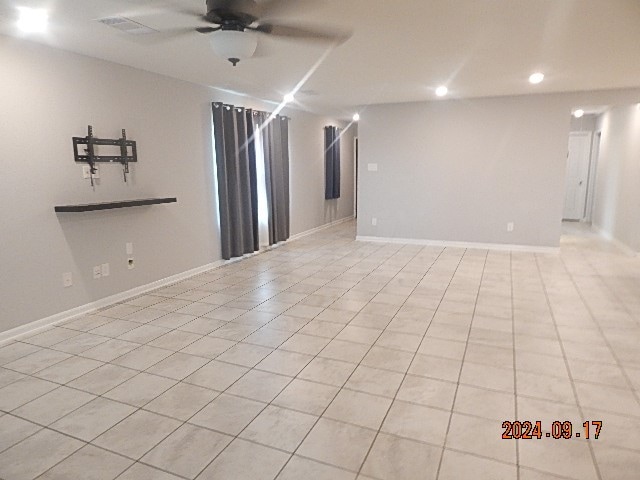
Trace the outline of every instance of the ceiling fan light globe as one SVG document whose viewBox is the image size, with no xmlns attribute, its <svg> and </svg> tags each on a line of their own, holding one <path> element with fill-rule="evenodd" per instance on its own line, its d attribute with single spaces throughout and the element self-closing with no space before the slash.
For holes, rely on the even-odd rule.
<svg viewBox="0 0 640 480">
<path fill-rule="evenodd" d="M 256 33 L 249 31 L 221 30 L 211 35 L 211 42 L 214 52 L 219 56 L 226 59 L 234 59 L 235 62 L 252 57 L 256 51 L 258 39 Z"/>
</svg>

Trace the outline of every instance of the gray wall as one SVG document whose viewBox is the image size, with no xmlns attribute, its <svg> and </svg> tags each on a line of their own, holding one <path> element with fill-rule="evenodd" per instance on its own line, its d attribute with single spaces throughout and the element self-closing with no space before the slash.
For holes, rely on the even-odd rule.
<svg viewBox="0 0 640 480">
<path fill-rule="evenodd" d="M 353 144 L 357 128 L 354 124 L 346 128 L 346 124 L 329 118 L 312 115 L 297 111 L 288 111 L 291 118 L 290 127 L 292 157 L 305 158 L 304 162 L 292 162 L 290 167 L 291 181 L 291 210 L 292 234 L 304 232 L 327 223 L 353 215 L 354 197 L 354 179 Z M 325 200 L 324 171 L 324 129 L 325 125 L 336 125 L 344 128 L 341 140 L 341 195 L 339 199 Z"/>
<path fill-rule="evenodd" d="M 0 157 L 0 332 L 221 259 L 217 228 L 217 202 L 213 179 L 210 101 L 224 101 L 272 111 L 273 105 L 225 94 L 217 90 L 10 38 L 0 36 L 0 55 L 3 73 L 0 77 L 0 103 L 2 110 Z M 343 198 L 328 207 L 324 202 L 322 181 L 323 155 L 323 126 L 337 121 L 291 109 L 283 112 L 291 116 L 291 231 L 293 235 L 352 214 L 352 183 L 343 182 Z M 130 139 L 137 140 L 139 163 L 131 166 L 130 183 L 124 184 L 120 165 L 103 165 L 95 191 L 81 175 L 81 167 L 73 162 L 71 136 L 85 136 L 88 123 L 93 125 L 96 137 L 117 138 L 124 127 Z M 53 205 L 108 201 L 159 196 L 178 196 L 178 204 L 93 213 L 54 214 Z M 92 266 L 110 262 L 111 276 L 93 281 Z M 125 242 L 134 242 L 135 270 L 126 270 Z M 343 172 L 346 178 L 354 168 L 350 149 L 343 150 Z M 62 272 L 73 272 L 74 286 L 62 288 Z"/>
<path fill-rule="evenodd" d="M 571 126 L 571 110 L 584 105 L 626 103 L 631 98 L 640 98 L 638 90 L 607 91 L 441 101 L 371 106 L 363 113 L 359 124 L 360 154 L 358 235 L 423 240 L 505 244 L 552 247 L 559 246 L 568 137 Z M 378 172 L 367 171 L 368 163 L 378 164 Z M 515 222 L 514 232 L 507 232 L 507 222 Z M 372 226 L 371 217 L 377 217 L 377 226 Z"/>
<path fill-rule="evenodd" d="M 541 102 L 535 96 L 459 101 L 451 101 L 379 106 L 368 109 L 360 122 L 361 156 L 361 174 L 358 235 L 449 241 L 556 246 L 559 240 L 565 160 L 570 118 L 564 108 L 552 102 Z M 378 172 L 367 172 L 367 163 L 378 163 Z M 514 232 L 507 232 L 507 222 L 515 222 Z M 377 227 L 371 225 L 371 217 L 377 217 Z"/>
<path fill-rule="evenodd" d="M 582 132 L 587 131 L 592 132 L 596 130 L 597 125 L 598 115 L 594 114 L 586 114 L 579 118 L 571 117 L 571 121 L 570 128 L 571 132 Z"/>
<path fill-rule="evenodd" d="M 598 129 L 602 132 L 598 162 L 593 223 L 607 235 L 621 242 L 636 252 L 640 252 L 640 104 L 636 104 L 613 108 L 601 116 Z"/>
</svg>

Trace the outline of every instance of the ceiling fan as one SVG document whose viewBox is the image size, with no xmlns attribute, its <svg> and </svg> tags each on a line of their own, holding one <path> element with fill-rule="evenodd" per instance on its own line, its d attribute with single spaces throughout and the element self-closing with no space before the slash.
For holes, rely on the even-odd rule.
<svg viewBox="0 0 640 480">
<path fill-rule="evenodd" d="M 256 50 L 258 43 L 258 35 L 268 35 L 296 40 L 311 41 L 318 41 L 336 45 L 344 42 L 350 37 L 350 33 L 336 29 L 319 29 L 312 27 L 291 25 L 267 20 L 284 15 L 293 8 L 308 7 L 313 3 L 317 5 L 318 1 L 264 0 L 258 2 L 254 0 L 206 0 L 206 14 L 189 11 L 189 13 L 212 25 L 194 28 L 200 34 L 210 34 L 218 31 L 212 41 L 212 45 L 217 54 L 227 59 L 235 66 L 240 60 L 252 57 Z"/>
</svg>

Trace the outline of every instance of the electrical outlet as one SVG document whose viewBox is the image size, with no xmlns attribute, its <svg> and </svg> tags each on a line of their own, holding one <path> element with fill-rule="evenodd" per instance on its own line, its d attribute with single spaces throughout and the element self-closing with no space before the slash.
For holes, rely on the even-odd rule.
<svg viewBox="0 0 640 480">
<path fill-rule="evenodd" d="M 374 216 L 371 220 L 372 227 L 373 226 L 377 226 L 377 218 L 375 217 Z"/>
<path fill-rule="evenodd" d="M 130 270 L 135 268 L 135 265 L 133 257 L 129 257 L 127 261 L 127 268 Z"/>
<path fill-rule="evenodd" d="M 514 230 L 514 224 L 513 222 L 509 222 L 507 225 L 507 232 L 513 232 Z"/>
<path fill-rule="evenodd" d="M 133 253 L 133 243 L 128 242 L 127 244 L 126 242 L 126 254 L 128 255 L 132 255 Z"/>
<path fill-rule="evenodd" d="M 70 287 L 73 285 L 72 274 L 71 272 L 66 272 L 62 274 L 63 282 L 63 286 L 66 288 Z"/>
<path fill-rule="evenodd" d="M 101 278 L 101 266 L 94 266 L 93 269 L 93 277 L 94 279 L 98 279 Z"/>
<path fill-rule="evenodd" d="M 101 276 L 104 277 L 108 277 L 110 274 L 110 267 L 109 263 L 105 263 L 101 265 Z"/>
</svg>

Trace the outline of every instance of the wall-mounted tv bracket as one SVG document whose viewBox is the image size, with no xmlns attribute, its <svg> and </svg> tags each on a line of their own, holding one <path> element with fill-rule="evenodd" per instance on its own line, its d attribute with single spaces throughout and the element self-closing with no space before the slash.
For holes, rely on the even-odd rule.
<svg viewBox="0 0 640 480">
<path fill-rule="evenodd" d="M 90 172 L 91 184 L 93 187 L 93 176 L 97 171 L 95 167 L 95 163 L 121 163 L 123 166 L 124 181 L 126 182 L 130 162 L 137 162 L 137 153 L 136 142 L 131 140 L 127 140 L 125 129 L 122 129 L 122 137 L 119 139 L 101 139 L 93 136 L 93 129 L 90 124 L 88 127 L 88 135 L 85 137 L 73 137 L 74 157 L 76 162 L 81 162 L 88 163 L 90 167 Z M 120 156 L 111 156 L 95 155 L 95 145 L 120 146 Z M 79 145 L 85 145 L 84 154 L 80 154 L 79 149 Z M 128 147 L 131 147 L 131 155 L 128 154 Z"/>
</svg>

